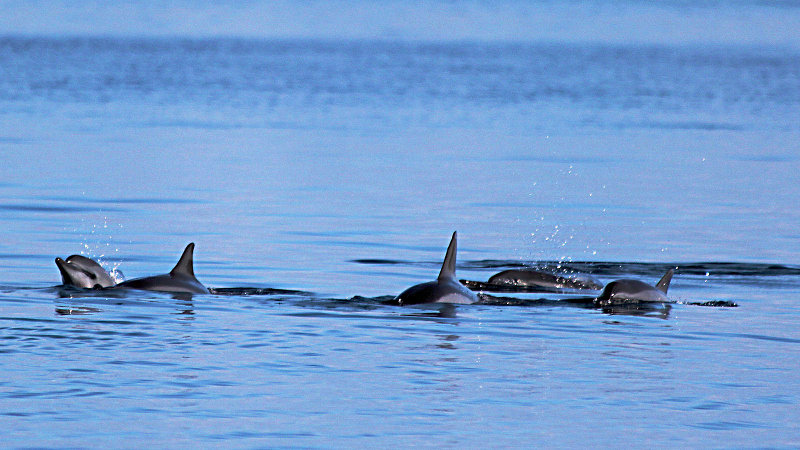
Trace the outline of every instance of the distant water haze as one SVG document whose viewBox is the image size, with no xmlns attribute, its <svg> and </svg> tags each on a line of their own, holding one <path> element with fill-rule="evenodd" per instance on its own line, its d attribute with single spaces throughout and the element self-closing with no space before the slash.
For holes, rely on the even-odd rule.
<svg viewBox="0 0 800 450">
<path fill-rule="evenodd" d="M 224 1 L 182 0 L 167 2 L 147 0 L 137 2 L 6 0 L 0 2 L 0 34 L 177 36 L 208 37 L 378 39 L 440 41 L 550 41 L 658 44 L 734 44 L 800 46 L 800 3 L 787 1 L 690 2 L 675 0 L 654 2 L 631 0 L 603 1 L 581 0 L 506 1 L 492 2 L 462 1 L 306 1 L 302 2 L 257 0 L 244 2 Z"/>
</svg>

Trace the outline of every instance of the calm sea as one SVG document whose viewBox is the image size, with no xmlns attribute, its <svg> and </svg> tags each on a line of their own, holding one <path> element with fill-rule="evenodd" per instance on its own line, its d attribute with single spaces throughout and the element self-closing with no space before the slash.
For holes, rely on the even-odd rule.
<svg viewBox="0 0 800 450">
<path fill-rule="evenodd" d="M 793 2 L 743 2 L 694 6 L 677 1 L 654 6 L 635 2 L 504 2 L 496 10 L 475 3 L 360 3 L 339 15 L 340 3 L 214 5 L 186 0 L 163 10 L 151 2 L 116 7 L 95 3 L 5 2 L 0 34 L 0 447 L 800 447 L 800 37 L 800 6 Z M 677 267 L 669 293 L 677 303 L 640 314 L 616 314 L 572 306 L 554 294 L 502 294 L 511 299 L 448 309 L 395 307 L 380 303 L 411 285 L 435 278 L 452 231 L 459 231 L 458 275 L 479 282 L 506 268 L 541 265 L 591 273 L 604 282 L 633 277 L 654 284 L 669 267 Z M 195 273 L 218 293 L 184 298 L 146 292 L 123 295 L 62 289 L 54 258 L 83 253 L 132 277 L 168 272 L 188 242 L 195 242 Z M 690 305 L 710 301 L 736 302 L 736 308 Z M 283 25 L 275 34 L 258 31 L 270 23 Z"/>
</svg>

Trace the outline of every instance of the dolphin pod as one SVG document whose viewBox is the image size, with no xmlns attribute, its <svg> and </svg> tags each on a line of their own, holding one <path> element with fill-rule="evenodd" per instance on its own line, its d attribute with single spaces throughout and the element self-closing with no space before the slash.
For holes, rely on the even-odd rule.
<svg viewBox="0 0 800 450">
<path fill-rule="evenodd" d="M 488 283 L 471 282 L 466 280 L 459 281 L 456 276 L 457 232 L 453 232 L 440 272 L 436 280 L 412 286 L 396 296 L 391 303 L 403 306 L 426 303 L 472 304 L 479 301 L 478 295 L 463 284 L 478 289 L 495 286 L 540 287 L 582 289 L 600 289 L 602 285 L 589 275 L 574 275 L 564 276 L 532 269 L 503 271 L 491 277 Z M 206 294 L 210 292 L 195 276 L 193 268 L 193 257 L 194 243 L 189 243 L 175 266 L 169 273 L 133 279 L 119 283 L 94 260 L 80 255 L 72 255 L 64 260 L 56 257 L 55 262 L 61 274 L 64 286 L 94 289 L 133 289 L 175 293 Z M 670 268 L 654 287 L 639 280 L 627 279 L 616 280 L 607 284 L 600 295 L 594 299 L 594 304 L 602 307 L 641 303 L 670 302 L 666 296 L 674 271 Z"/>
</svg>

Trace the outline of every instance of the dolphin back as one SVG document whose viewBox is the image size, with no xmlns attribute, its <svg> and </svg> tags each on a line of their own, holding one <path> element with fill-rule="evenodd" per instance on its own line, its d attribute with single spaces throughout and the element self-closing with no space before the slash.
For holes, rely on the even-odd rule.
<svg viewBox="0 0 800 450">
<path fill-rule="evenodd" d="M 454 231 L 451 238 L 438 278 L 440 280 L 455 279 L 457 244 L 457 232 Z"/>
<path fill-rule="evenodd" d="M 470 304 L 479 301 L 476 294 L 462 285 L 455 277 L 457 234 L 454 232 L 447 250 L 442 267 L 437 280 L 416 285 L 409 288 L 404 291 L 393 300 L 400 305 L 410 305 L 424 303 L 449 303 Z"/>
<path fill-rule="evenodd" d="M 118 284 L 116 287 L 123 288 L 130 288 L 142 290 L 167 292 L 182 293 L 209 293 L 209 290 L 195 277 L 193 269 L 193 257 L 194 243 L 190 243 L 186 247 L 180 259 L 173 269 L 167 274 L 153 276 L 135 279 Z"/>
</svg>

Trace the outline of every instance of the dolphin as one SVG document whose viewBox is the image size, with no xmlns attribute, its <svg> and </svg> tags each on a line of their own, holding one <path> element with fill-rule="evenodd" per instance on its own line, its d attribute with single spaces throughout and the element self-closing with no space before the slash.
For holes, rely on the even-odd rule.
<svg viewBox="0 0 800 450">
<path fill-rule="evenodd" d="M 178 262 L 172 270 L 166 274 L 134 279 L 117 284 L 114 288 L 127 288 L 143 290 L 179 293 L 187 293 L 208 294 L 209 290 L 197 280 L 194 274 L 193 267 L 193 257 L 194 243 L 189 243 Z"/>
<path fill-rule="evenodd" d="M 506 270 L 496 274 L 489 278 L 488 284 L 492 285 L 514 287 L 534 288 L 539 287 L 553 289 L 580 289 L 599 290 L 603 287 L 601 283 L 591 276 L 587 274 L 579 274 L 561 275 L 553 273 L 531 269 L 514 269 L 510 270 Z"/>
<path fill-rule="evenodd" d="M 638 280 L 627 279 L 617 280 L 607 284 L 601 294 L 594 301 L 596 305 L 603 306 L 608 306 L 649 302 L 670 302 L 666 295 L 675 269 L 669 269 L 656 285 L 652 286 Z"/>
<path fill-rule="evenodd" d="M 72 286 L 80 288 L 107 288 L 115 285 L 116 281 L 102 266 L 92 259 L 79 255 L 71 255 L 64 260 L 56 257 L 55 262 L 61 274 L 64 286 Z"/>
<path fill-rule="evenodd" d="M 450 242 L 437 280 L 416 285 L 407 289 L 397 296 L 394 301 L 400 305 L 409 305 L 425 303 L 445 303 L 470 304 L 478 301 L 477 295 L 458 282 L 455 274 L 457 243 L 457 233 L 453 232 Z"/>
</svg>

